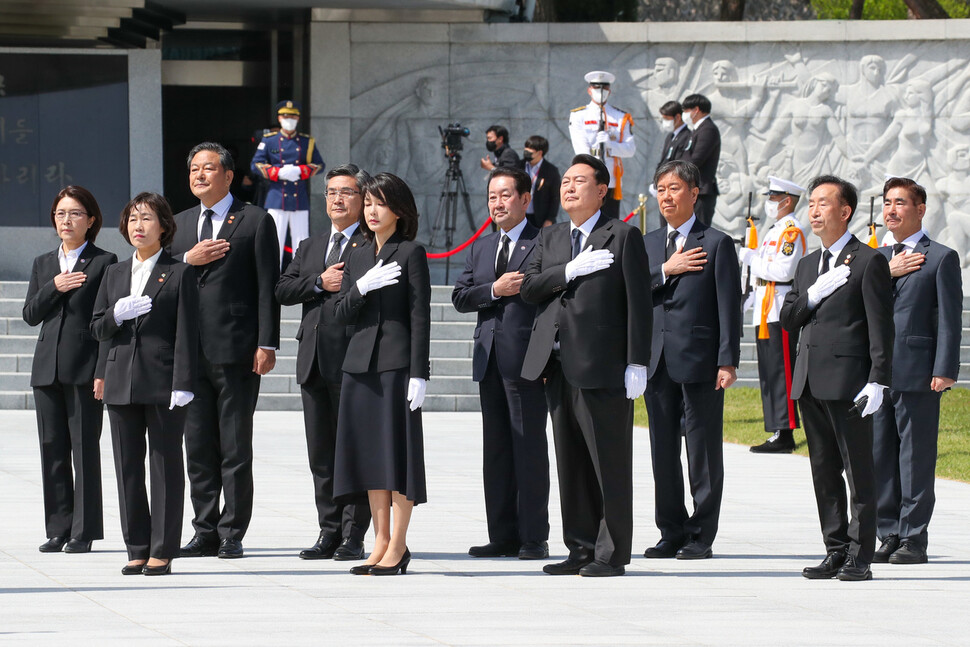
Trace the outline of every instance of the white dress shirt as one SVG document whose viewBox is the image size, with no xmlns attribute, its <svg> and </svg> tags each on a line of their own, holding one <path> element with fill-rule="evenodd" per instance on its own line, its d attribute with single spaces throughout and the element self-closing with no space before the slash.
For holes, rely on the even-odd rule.
<svg viewBox="0 0 970 647">
<path fill-rule="evenodd" d="M 679 227 L 675 229 L 678 234 L 675 240 L 675 244 L 678 251 L 683 251 L 688 235 L 693 227 L 696 220 L 696 215 L 692 214 L 690 218 Z M 671 232 L 676 231 L 673 227 L 668 224 L 666 228 L 665 241 L 668 240 Z M 663 263 L 661 263 L 661 275 L 663 282 L 666 282 L 667 277 L 663 269 Z M 666 250 L 666 241 L 665 248 Z"/>
<path fill-rule="evenodd" d="M 900 254 L 914 253 L 916 244 L 921 240 L 924 235 L 924 231 L 921 229 L 916 232 L 902 241 L 897 241 L 902 243 L 904 247 Z M 894 237 L 890 245 L 898 244 Z"/>
<path fill-rule="evenodd" d="M 502 237 L 506 236 L 510 239 L 509 246 L 509 260 L 510 260 L 518 240 L 528 221 L 524 217 L 520 223 L 507 232 L 500 230 L 499 234 L 499 243 L 496 250 L 493 266 L 497 266 L 498 257 L 502 248 Z M 494 292 L 494 282 L 492 286 L 491 296 L 494 301 L 499 298 Z"/>
<path fill-rule="evenodd" d="M 536 185 L 539 170 L 544 160 L 540 160 L 534 165 L 529 162 L 525 162 L 525 172 L 530 176 L 531 182 L 531 195 L 535 198 Z M 532 199 L 527 207 L 526 214 L 534 214 L 534 199 Z"/>
<path fill-rule="evenodd" d="M 849 241 L 852 235 L 848 230 L 844 234 L 827 249 L 832 254 L 829 267 L 830 270 L 835 268 L 836 262 L 842 250 Z M 823 246 L 818 266 L 818 272 L 821 273 L 824 259 L 824 253 L 826 249 Z"/>
<path fill-rule="evenodd" d="M 340 255 L 342 256 L 350 239 L 358 228 L 360 222 L 356 221 L 339 232 L 342 234 L 343 238 L 340 243 Z M 331 251 L 333 247 L 333 237 L 338 231 L 332 224 L 331 226 L 325 258 L 329 257 Z"/>
<path fill-rule="evenodd" d="M 130 296 L 141 296 L 152 272 L 160 256 L 162 250 L 160 249 L 155 254 L 144 261 L 138 261 L 137 252 L 132 256 L 131 283 Z"/>
<path fill-rule="evenodd" d="M 231 193 L 227 193 L 225 197 L 210 208 L 214 213 L 211 217 L 213 231 L 212 236 L 213 241 L 217 238 L 223 224 L 230 208 L 233 202 L 233 197 Z M 197 238 L 201 238 L 202 228 L 204 220 L 204 213 L 208 208 L 204 204 L 200 204 L 199 216 L 197 226 Z"/>
<path fill-rule="evenodd" d="M 572 242 L 572 231 L 579 229 L 581 233 L 581 240 L 580 251 L 584 250 L 586 247 L 586 242 L 588 238 L 601 216 L 601 212 L 598 211 L 578 227 L 574 224 L 570 222 L 570 245 Z"/>
<path fill-rule="evenodd" d="M 61 273 L 69 272 L 73 272 L 79 257 L 85 248 L 88 242 L 87 240 L 77 248 L 64 253 L 63 244 L 58 247 L 58 259 Z"/>
</svg>

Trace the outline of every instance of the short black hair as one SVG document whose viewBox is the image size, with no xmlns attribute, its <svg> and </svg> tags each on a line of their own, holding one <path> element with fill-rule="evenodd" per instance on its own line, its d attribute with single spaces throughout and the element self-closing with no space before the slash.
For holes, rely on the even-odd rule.
<svg viewBox="0 0 970 647">
<path fill-rule="evenodd" d="M 162 231 L 160 239 L 161 247 L 166 248 L 171 244 L 177 228 L 172 210 L 166 198 L 155 192 L 141 192 L 129 201 L 122 210 L 119 225 L 119 231 L 127 242 L 131 245 L 127 224 L 132 212 L 140 205 L 147 206 L 158 218 Z"/>
<path fill-rule="evenodd" d="M 544 155 L 548 152 L 549 146 L 547 139 L 539 135 L 533 135 L 526 139 L 524 147 L 540 152 Z"/>
<path fill-rule="evenodd" d="M 513 179 L 516 192 L 520 195 L 531 192 L 532 181 L 529 175 L 522 170 L 514 167 L 504 167 L 498 166 L 490 171 L 486 185 L 487 190 L 492 180 L 497 177 L 508 177 Z"/>
<path fill-rule="evenodd" d="M 704 95 L 695 93 L 684 98 L 682 102 L 682 108 L 685 110 L 691 110 L 698 107 L 702 113 L 708 114 L 711 112 L 712 106 L 710 100 Z"/>
<path fill-rule="evenodd" d="M 841 205 L 846 205 L 850 207 L 850 221 L 855 212 L 858 202 L 858 192 L 855 186 L 850 182 L 834 175 L 821 175 L 812 179 L 808 187 L 809 195 L 818 187 L 825 184 L 835 184 L 838 188 Z"/>
<path fill-rule="evenodd" d="M 498 125 L 493 125 L 487 128 L 486 133 L 490 132 L 494 132 L 497 137 L 501 137 L 505 145 L 509 145 L 509 132 L 504 126 Z"/>
<path fill-rule="evenodd" d="M 418 222 L 419 216 L 413 195 L 407 184 L 398 176 L 385 172 L 373 176 L 365 183 L 363 191 L 384 203 L 399 218 L 396 231 L 406 240 L 411 241 L 415 239 L 418 229 Z M 368 228 L 363 211 L 359 218 L 359 228 L 368 240 L 373 240 L 375 234 Z"/>
<path fill-rule="evenodd" d="M 94 243 L 103 223 L 101 210 L 94 196 L 84 187 L 77 185 L 69 185 L 60 190 L 52 202 L 50 213 L 51 224 L 57 230 L 57 224 L 55 218 L 58 203 L 65 198 L 70 198 L 80 203 L 89 217 L 93 217 L 94 221 L 85 234 L 85 241 Z"/>
<path fill-rule="evenodd" d="M 892 177 L 885 182 L 882 193 L 883 200 L 892 188 L 901 188 L 906 190 L 916 205 L 925 204 L 927 198 L 926 189 L 910 178 Z"/>
<path fill-rule="evenodd" d="M 187 168 L 191 168 L 193 158 L 199 153 L 203 151 L 209 151 L 217 153 L 220 159 L 220 163 L 224 170 L 233 171 L 235 170 L 234 160 L 230 152 L 225 147 L 218 143 L 214 142 L 202 142 L 191 149 L 186 160 Z"/>
<path fill-rule="evenodd" d="M 666 175 L 672 173 L 687 184 L 689 189 L 699 188 L 700 176 L 699 170 L 696 165 L 691 162 L 683 160 L 671 160 L 661 164 L 656 170 L 653 180 L 655 187 L 661 178 Z"/>
<path fill-rule="evenodd" d="M 361 169 L 355 164 L 350 163 L 339 165 L 334 167 L 328 171 L 325 177 L 327 182 L 333 178 L 338 176 L 351 177 L 355 179 L 359 191 L 363 192 L 366 182 L 370 179 L 370 175 L 365 171 Z"/>
<path fill-rule="evenodd" d="M 683 106 L 676 100 L 666 101 L 660 108 L 659 111 L 661 115 L 669 117 L 675 117 L 683 112 Z"/>
<path fill-rule="evenodd" d="M 595 181 L 599 184 L 609 185 L 610 177 L 609 171 L 604 163 L 598 158 L 592 155 L 586 154 L 577 154 L 571 161 L 570 166 L 580 164 L 584 164 L 593 168 Z"/>
</svg>

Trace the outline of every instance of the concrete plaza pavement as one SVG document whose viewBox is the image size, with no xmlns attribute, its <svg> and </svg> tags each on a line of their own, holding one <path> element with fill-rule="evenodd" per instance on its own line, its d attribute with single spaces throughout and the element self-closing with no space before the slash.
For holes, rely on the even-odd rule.
<svg viewBox="0 0 970 647">
<path fill-rule="evenodd" d="M 432 413 L 424 415 L 429 502 L 415 509 L 408 541 L 414 556 L 407 577 L 353 577 L 346 572 L 353 563 L 299 560 L 296 553 L 313 542 L 317 533 L 301 413 L 260 411 L 256 416 L 255 451 L 256 502 L 253 522 L 245 541 L 246 558 L 235 560 L 208 558 L 175 560 L 172 577 L 121 576 L 125 561 L 107 422 L 102 440 L 106 540 L 96 542 L 90 555 L 42 554 L 36 548 L 44 540 L 38 447 L 32 411 L 0 411 L 0 643 L 35 645 L 753 645 L 965 645 L 970 573 L 966 536 L 970 525 L 970 485 L 939 480 L 937 509 L 930 530 L 930 564 L 917 566 L 874 565 L 872 582 L 809 581 L 800 576 L 801 567 L 819 562 L 823 552 L 807 460 L 803 457 L 753 455 L 741 446 L 725 445 L 726 481 L 720 531 L 711 561 L 645 560 L 641 552 L 659 538 L 653 522 L 653 491 L 646 429 L 635 430 L 635 555 L 625 577 L 600 579 L 544 576 L 541 562 L 467 557 L 468 546 L 486 541 L 481 475 L 480 414 Z M 564 558 L 553 458 L 550 547 L 554 558 Z M 188 499 L 183 537 L 192 536 Z"/>
</svg>

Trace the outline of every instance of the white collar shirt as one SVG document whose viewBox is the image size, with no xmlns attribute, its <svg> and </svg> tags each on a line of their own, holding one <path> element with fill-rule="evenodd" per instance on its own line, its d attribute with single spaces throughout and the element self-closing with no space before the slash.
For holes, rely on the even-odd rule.
<svg viewBox="0 0 970 647">
<path fill-rule="evenodd" d="M 527 219 L 524 218 L 520 223 L 507 232 L 503 230 L 499 230 L 499 243 L 496 250 L 495 260 L 497 265 L 498 256 L 502 248 L 502 237 L 506 236 L 510 239 L 509 252 L 509 256 L 511 259 L 512 252 L 525 227 L 528 223 Z"/>
<path fill-rule="evenodd" d="M 339 232 L 343 237 L 340 242 L 340 252 L 339 256 L 342 256 L 350 239 L 354 235 L 360 223 L 356 221 Z M 333 247 L 333 237 L 338 231 L 332 224 L 325 258 L 329 257 L 331 251 Z"/>
<path fill-rule="evenodd" d="M 586 242 L 588 238 L 601 216 L 601 211 L 598 210 L 594 215 L 589 218 L 580 226 L 570 223 L 570 241 L 572 241 L 572 231 L 577 230 L 578 229 L 581 233 L 581 242 L 580 249 L 582 250 L 586 248 Z"/>
<path fill-rule="evenodd" d="M 842 250 L 849 241 L 852 235 L 849 231 L 847 231 L 827 249 L 832 254 L 829 269 L 833 269 L 837 259 Z M 825 248 L 823 247 L 822 253 L 819 261 L 818 270 L 821 274 L 823 263 Z"/>
<path fill-rule="evenodd" d="M 900 253 L 905 254 L 914 252 L 916 244 L 921 240 L 924 235 L 924 231 L 921 229 L 900 242 L 905 246 Z M 896 244 L 895 238 L 892 244 Z"/>
<path fill-rule="evenodd" d="M 155 254 L 144 261 L 138 261 L 137 252 L 132 256 L 131 283 L 130 296 L 138 296 L 142 295 L 152 272 L 163 250 L 159 249 Z"/>
<path fill-rule="evenodd" d="M 201 239 L 202 229 L 205 211 L 210 208 L 215 213 L 211 216 L 212 224 L 212 239 L 216 240 L 230 208 L 233 202 L 233 197 L 231 193 L 227 193 L 225 197 L 216 203 L 211 207 L 207 207 L 201 203 L 197 227 L 197 237 Z"/>
<path fill-rule="evenodd" d="M 89 241 L 85 240 L 78 248 L 69 251 L 65 253 L 63 248 L 63 244 L 58 246 L 58 260 L 61 273 L 69 272 L 73 272 L 79 258 Z"/>
</svg>

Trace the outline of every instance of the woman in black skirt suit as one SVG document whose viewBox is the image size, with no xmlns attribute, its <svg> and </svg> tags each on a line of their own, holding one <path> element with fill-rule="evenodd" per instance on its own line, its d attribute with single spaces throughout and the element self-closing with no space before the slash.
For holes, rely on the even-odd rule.
<svg viewBox="0 0 970 647">
<path fill-rule="evenodd" d="M 426 501 L 426 494 L 421 407 L 430 373 L 430 278 L 425 248 L 413 242 L 418 228 L 418 214 L 411 191 L 399 177 L 382 172 L 364 186 L 364 208 L 360 227 L 369 241 L 352 252 L 345 267 L 341 292 L 335 303 L 335 322 L 346 325 L 350 339 L 343 368 L 335 458 L 334 499 L 349 501 L 367 492 L 376 536 L 374 549 L 364 564 L 350 569 L 353 574 L 390 575 L 405 574 L 411 557 L 405 540 L 413 506 Z"/>
<path fill-rule="evenodd" d="M 164 197 L 154 193 L 141 193 L 125 206 L 118 229 L 136 250 L 133 257 L 115 265 L 107 272 L 98 295 L 90 330 L 96 338 L 109 344 L 105 370 L 104 401 L 107 406 L 118 485 L 122 531 L 130 559 L 122 574 L 164 575 L 171 572 L 171 559 L 178 556 L 183 517 L 184 479 L 182 440 L 186 405 L 192 400 L 197 372 L 199 299 L 195 273 L 192 267 L 176 260 L 163 248 L 173 239 L 176 228 L 172 211 Z M 146 429 L 149 453 L 151 493 L 150 506 L 145 486 Z"/>
<path fill-rule="evenodd" d="M 92 540 L 103 539 L 102 494 L 99 443 L 102 429 L 103 409 L 101 398 L 106 347 L 101 348 L 88 329 L 99 287 L 106 269 L 118 260 L 116 256 L 95 246 L 94 242 L 102 226 L 102 214 L 93 195 L 81 186 L 67 186 L 58 193 L 51 207 L 51 223 L 62 242 L 56 250 L 38 256 L 34 261 L 23 313 L 24 322 L 32 326 L 42 324 L 33 359 L 31 376 L 39 433 L 47 542 L 38 547 L 41 552 L 90 552 Z"/>
</svg>

